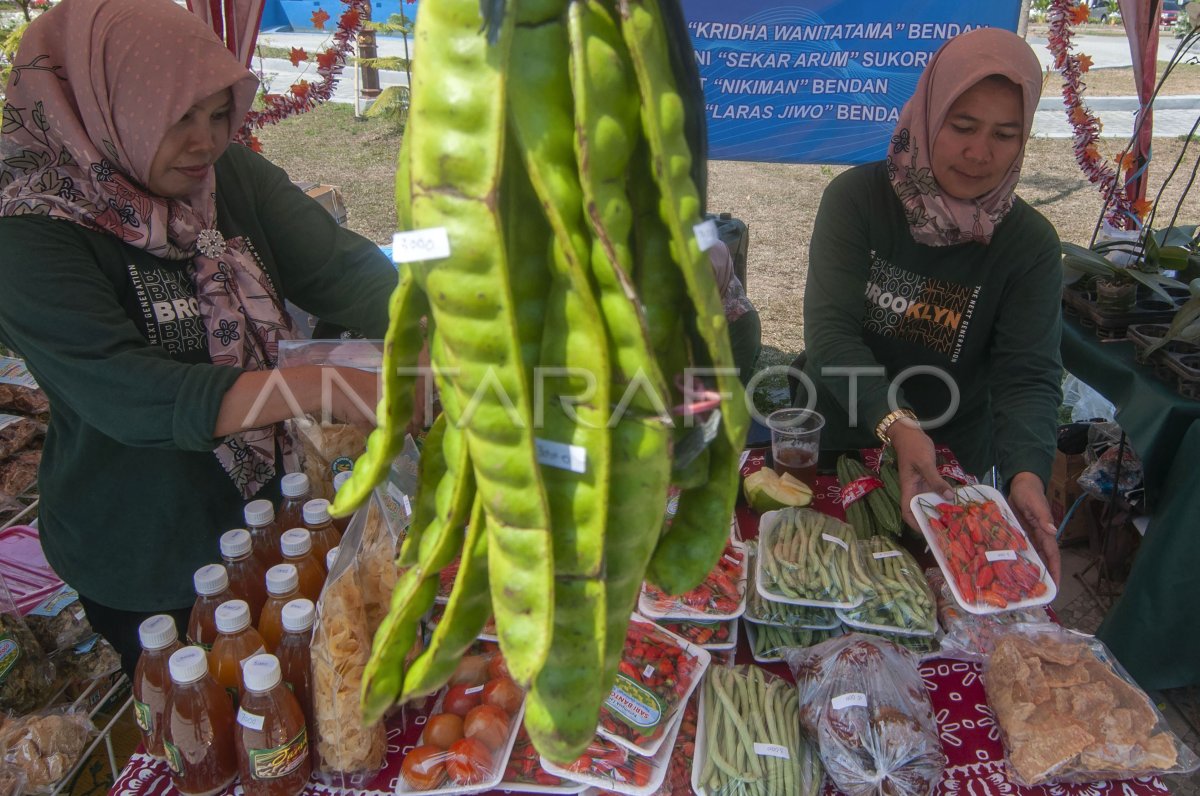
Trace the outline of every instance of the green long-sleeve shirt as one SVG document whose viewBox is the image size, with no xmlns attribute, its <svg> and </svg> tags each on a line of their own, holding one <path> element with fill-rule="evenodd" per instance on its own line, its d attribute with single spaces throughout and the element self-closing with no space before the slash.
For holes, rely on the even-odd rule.
<svg viewBox="0 0 1200 796">
<path fill-rule="evenodd" d="M 212 364 L 185 263 L 158 259 L 115 238 L 64 220 L 27 216 L 0 219 L 0 340 L 20 353 L 50 400 L 51 414 L 39 477 L 41 538 L 48 561 L 60 576 L 87 597 L 112 608 L 140 611 L 180 608 L 192 603 L 191 573 L 201 565 L 219 560 L 218 536 L 242 523 L 242 498 L 212 452 L 218 441 L 212 435 L 221 401 L 242 370 Z M 247 236 L 280 295 L 321 318 L 380 337 L 387 327 L 387 300 L 398 277 L 386 257 L 369 240 L 339 227 L 321 207 L 291 184 L 284 172 L 242 146 L 233 145 L 216 164 L 218 226 L 225 237 Z M 278 497 L 278 476 L 259 496 Z"/>
<path fill-rule="evenodd" d="M 946 416 L 946 424 L 928 430 L 933 439 L 952 448 L 968 472 L 982 474 L 994 464 L 1006 484 L 1017 472 L 1030 471 L 1047 480 L 1055 448 L 1056 412 L 1061 397 L 1060 326 L 1061 259 L 1058 235 L 1049 222 L 1019 197 L 986 246 L 975 242 L 934 248 L 914 242 L 882 161 L 850 169 L 837 177 L 825 191 L 814 226 L 804 306 L 806 374 L 817 387 L 817 408 L 827 419 L 821 446 L 834 449 L 878 445 L 873 428 L 894 406 L 911 407 L 924 422 Z M 840 368 L 863 369 L 855 382 Z M 914 366 L 926 371 L 906 377 L 904 371 Z"/>
</svg>

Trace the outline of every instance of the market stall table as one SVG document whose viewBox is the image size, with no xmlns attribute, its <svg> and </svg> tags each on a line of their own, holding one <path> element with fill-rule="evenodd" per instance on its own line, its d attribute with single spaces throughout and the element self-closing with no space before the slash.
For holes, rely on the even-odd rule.
<svg viewBox="0 0 1200 796">
<path fill-rule="evenodd" d="M 1127 341 L 1102 342 L 1074 319 L 1066 318 L 1063 325 L 1062 354 L 1064 368 L 1097 390 L 1117 407 L 1116 418 L 1141 459 L 1151 520 L 1122 593 L 1106 617 L 1098 635 L 1144 689 L 1160 689 L 1200 684 L 1200 638 L 1190 606 L 1200 599 L 1200 537 L 1193 533 L 1200 510 L 1195 464 L 1200 458 L 1200 401 L 1185 398 L 1155 376 L 1151 369 L 1134 361 L 1133 345 Z"/>
<path fill-rule="evenodd" d="M 986 700 L 979 664 L 932 657 L 919 667 L 932 703 L 942 744 L 948 763 L 935 794 L 1053 794 L 1057 796 L 1102 796 L 1110 793 L 1125 796 L 1164 796 L 1170 792 L 1159 777 L 1130 780 L 1031 788 L 1022 788 L 1010 782 L 1005 771 L 1004 756 L 998 728 Z M 368 785 L 354 791 L 369 796 L 388 796 L 397 792 L 400 781 L 400 768 L 404 755 L 416 744 L 425 719 L 420 710 L 410 709 L 405 717 L 388 722 L 387 766 Z M 138 749 L 109 793 L 119 796 L 165 796 L 174 793 L 166 764 L 148 756 Z M 828 513 L 841 516 L 839 485 L 835 477 L 818 477 L 814 506 Z M 743 505 L 736 512 L 743 537 L 756 537 L 758 516 Z M 305 791 L 306 796 L 330 796 L 344 791 L 312 781 Z M 763 451 L 751 451 L 743 467 L 743 475 L 764 466 Z M 745 633 L 740 636 L 736 659 L 738 663 L 753 663 Z M 768 664 L 762 668 L 791 679 L 784 664 Z M 233 786 L 226 792 L 239 795 L 241 787 Z M 836 794 L 827 781 L 826 794 Z M 523 793 L 497 790 L 488 793 Z"/>
</svg>

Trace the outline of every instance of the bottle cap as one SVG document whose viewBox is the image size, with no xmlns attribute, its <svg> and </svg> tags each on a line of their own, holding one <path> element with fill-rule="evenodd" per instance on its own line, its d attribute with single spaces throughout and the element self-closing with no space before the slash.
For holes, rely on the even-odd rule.
<svg viewBox="0 0 1200 796">
<path fill-rule="evenodd" d="M 259 499 L 247 503 L 244 509 L 244 515 L 246 523 L 251 526 L 262 526 L 271 523 L 274 519 L 274 509 L 273 505 L 269 500 Z"/>
<path fill-rule="evenodd" d="M 227 572 L 224 566 L 220 564 L 209 564 L 198 569 L 194 574 L 193 580 L 196 593 L 202 596 L 210 596 L 218 594 L 226 590 L 229 583 Z"/>
<path fill-rule="evenodd" d="M 207 653 L 199 646 L 186 646 L 174 652 L 169 659 L 168 667 L 171 678 L 176 684 L 185 684 L 198 680 L 207 674 L 208 670 Z"/>
<path fill-rule="evenodd" d="M 352 470 L 348 471 L 344 471 L 340 472 L 334 476 L 332 483 L 335 493 L 347 481 L 348 481 L 353 474 Z"/>
<path fill-rule="evenodd" d="M 178 639 L 178 635 L 174 620 L 170 615 L 160 614 L 149 617 L 139 625 L 139 640 L 143 650 L 156 650 L 164 648 L 170 645 Z"/>
<path fill-rule="evenodd" d="M 273 654 L 262 653 L 253 656 L 244 662 L 242 668 L 243 680 L 247 689 L 251 691 L 262 692 L 269 690 L 281 682 L 281 669 L 277 658 Z"/>
<path fill-rule="evenodd" d="M 282 625 L 285 631 L 292 632 L 302 632 L 311 628 L 315 620 L 315 608 L 313 602 L 305 598 L 299 598 L 287 602 L 282 609 Z"/>
<path fill-rule="evenodd" d="M 233 559 L 249 554 L 252 548 L 252 540 L 248 531 L 244 529 L 234 529 L 224 533 L 220 538 L 220 548 L 222 556 L 227 559 Z"/>
<path fill-rule="evenodd" d="M 333 546 L 326 554 L 325 560 L 326 568 L 326 572 L 331 571 L 338 556 L 339 546 Z"/>
<path fill-rule="evenodd" d="M 236 598 L 220 604 L 215 611 L 215 621 L 218 631 L 222 633 L 234 633 L 246 628 L 250 625 L 250 611 L 247 602 Z"/>
<path fill-rule="evenodd" d="M 297 568 L 291 564 L 284 563 L 272 566 L 266 573 L 266 585 L 268 593 L 274 596 L 280 596 L 285 595 L 297 589 L 299 584 Z"/>
<path fill-rule="evenodd" d="M 310 552 L 312 548 L 310 531 L 299 527 L 285 531 L 281 536 L 281 549 L 284 555 L 290 557 L 296 557 L 305 555 Z"/>
<path fill-rule="evenodd" d="M 281 491 L 283 496 L 291 498 L 300 497 L 309 493 L 310 489 L 310 484 L 308 476 L 303 473 L 291 473 L 284 476 L 281 480 Z"/>
<path fill-rule="evenodd" d="M 330 504 L 328 500 L 322 499 L 313 499 L 304 503 L 302 510 L 303 521 L 310 526 L 328 523 L 331 519 L 329 508 Z"/>
</svg>

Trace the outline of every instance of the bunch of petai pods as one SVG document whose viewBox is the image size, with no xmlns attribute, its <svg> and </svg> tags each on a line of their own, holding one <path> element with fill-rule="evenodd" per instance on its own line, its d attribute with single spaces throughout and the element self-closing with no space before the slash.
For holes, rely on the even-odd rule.
<svg viewBox="0 0 1200 796">
<path fill-rule="evenodd" d="M 424 339 L 418 321 L 427 314 L 431 362 L 444 409 L 425 442 L 412 528 L 397 561 L 403 569 L 386 619 L 376 636 L 363 691 L 364 715 L 375 722 L 395 703 L 433 692 L 447 680 L 461 655 L 492 615 L 510 672 L 529 690 L 524 721 L 539 752 L 560 764 L 576 759 L 591 738 L 620 661 L 627 623 L 644 578 L 675 595 L 700 583 L 724 549 L 737 488 L 739 459 L 748 420 L 712 268 L 696 237 L 703 201 L 692 179 L 693 156 L 684 127 L 688 112 L 672 71 L 673 49 L 658 0 L 496 0 L 432 0 L 421 5 L 416 25 L 411 109 L 398 161 L 396 199 L 401 230 L 446 230 L 449 255 L 401 265 L 385 347 L 379 424 L 334 509 L 344 516 L 364 500 L 398 453 L 412 408 L 413 372 Z M 707 368 L 704 388 L 717 433 L 697 457 L 678 455 L 689 429 L 672 406 L 701 406 L 686 373 Z M 426 650 L 406 666 L 419 619 L 434 601 L 440 570 L 462 555 L 449 605 Z M 663 523 L 670 485 L 683 489 L 674 521 Z M 569 449 L 564 463 L 545 454 Z"/>
</svg>

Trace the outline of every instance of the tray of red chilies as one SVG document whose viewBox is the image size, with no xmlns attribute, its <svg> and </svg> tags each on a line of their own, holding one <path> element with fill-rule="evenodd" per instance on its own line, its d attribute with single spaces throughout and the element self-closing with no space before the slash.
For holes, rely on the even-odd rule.
<svg viewBox="0 0 1200 796">
<path fill-rule="evenodd" d="M 711 621 L 733 620 L 745 613 L 747 593 L 747 559 L 745 543 L 730 539 L 716 564 L 700 585 L 680 595 L 668 595 L 649 582 L 643 584 L 638 605 L 638 612 L 653 619 L 687 619 Z"/>
</svg>

